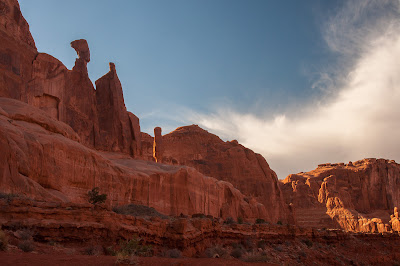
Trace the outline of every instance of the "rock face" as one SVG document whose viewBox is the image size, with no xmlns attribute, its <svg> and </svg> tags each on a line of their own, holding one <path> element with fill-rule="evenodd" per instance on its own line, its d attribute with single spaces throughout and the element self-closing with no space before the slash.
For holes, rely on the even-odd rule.
<svg viewBox="0 0 400 266">
<path fill-rule="evenodd" d="M 366 232 L 384 232 L 392 230 L 389 222 L 391 210 L 400 205 L 400 192 L 398 188 L 400 181 L 400 166 L 393 161 L 381 159 L 365 159 L 354 163 L 344 164 L 320 164 L 317 169 L 309 172 L 290 175 L 283 181 L 282 188 L 287 203 L 292 203 L 296 210 L 296 218 L 299 225 L 321 227 L 338 227 L 348 230 Z"/>
<path fill-rule="evenodd" d="M 35 43 L 29 30 L 29 26 L 28 24 L 22 15 L 17 0 L 0 0 L 0 84 L 0 97 L 6 97 L 21 100 L 26 100 L 25 98 L 27 87 L 27 82 L 31 79 L 32 71 L 32 62 L 37 54 Z"/>
<path fill-rule="evenodd" d="M 17 0 L 0 1 L 0 68 L 0 96 L 20 100 L 37 107 L 49 113 L 52 117 L 68 124 L 80 137 L 80 141 L 87 146 L 109 151 L 120 151 L 135 156 L 141 156 L 140 127 L 138 117 L 128 113 L 125 106 L 120 82 L 116 73 L 114 64 L 110 63 L 110 71 L 96 82 L 97 86 L 96 91 L 88 75 L 87 64 L 90 60 L 90 51 L 87 41 L 83 39 L 72 41 L 71 46 L 77 53 L 78 57 L 72 70 L 68 70 L 59 60 L 47 54 L 37 52 L 34 41 L 30 33 L 28 24 L 22 16 Z"/>
<path fill-rule="evenodd" d="M 79 56 L 78 60 L 80 59 L 88 63 L 89 61 L 90 63 L 90 52 L 88 44 L 86 40 L 82 39 L 78 40 L 76 40 L 72 42 L 71 43 L 71 47 L 74 48 L 78 55 Z"/>
<path fill-rule="evenodd" d="M 162 136 L 162 130 L 160 127 L 156 127 L 155 129 L 154 127 L 154 133 L 153 152 L 153 158 L 154 158 L 156 162 L 162 162 L 163 160 L 163 156 L 164 150 Z"/>
<path fill-rule="evenodd" d="M 104 150 L 118 151 L 134 155 L 139 148 L 137 146 L 139 141 L 135 139 L 139 136 L 140 128 L 138 118 L 127 112 L 124 102 L 122 87 L 116 72 L 115 65 L 110 62 L 110 71 L 105 75 L 96 81 L 96 88 L 97 110 L 99 119 L 100 137 L 96 144 L 96 148 Z"/>
<path fill-rule="evenodd" d="M 269 165 L 261 155 L 257 154 L 241 145 L 237 141 L 225 142 L 218 137 L 202 129 L 196 125 L 181 127 L 170 133 L 162 136 L 163 150 L 162 162 L 175 165 L 187 165 L 193 167 L 203 174 L 232 183 L 237 188 L 245 195 L 258 201 L 267 207 L 268 217 L 268 221 L 275 222 L 279 221 L 288 222 L 293 222 L 289 208 L 284 204 L 283 197 L 280 190 L 277 177 L 274 171 L 270 169 Z M 147 142 L 152 140 L 150 136 L 143 137 L 143 153 L 145 158 L 149 151 L 146 147 L 150 146 Z"/>
<path fill-rule="evenodd" d="M 122 153 L 99 152 L 76 142 L 79 138 L 72 128 L 62 122 L 56 120 L 45 112 L 23 102 L 6 98 L 0 98 L 0 142 L 2 149 L 0 157 L 0 192 L 22 194 L 40 200 L 82 203 L 87 201 L 86 192 L 94 187 L 99 187 L 101 192 L 108 195 L 107 205 L 112 206 L 130 203 L 135 203 L 153 207 L 164 214 L 171 215 L 202 213 L 216 217 L 232 218 L 242 217 L 246 220 L 253 221 L 258 218 L 265 218 L 267 214 L 264 205 L 253 200 L 249 201 L 243 194 L 229 183 L 205 176 L 194 169 L 189 167 L 163 165 L 152 162 L 133 159 L 129 156 Z"/>
</svg>

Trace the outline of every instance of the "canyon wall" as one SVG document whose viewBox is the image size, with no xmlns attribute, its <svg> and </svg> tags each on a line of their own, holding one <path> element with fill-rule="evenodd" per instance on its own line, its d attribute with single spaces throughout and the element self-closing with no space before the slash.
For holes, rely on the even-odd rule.
<svg viewBox="0 0 400 266">
<path fill-rule="evenodd" d="M 87 202 L 87 192 L 94 187 L 99 187 L 101 192 L 108 195 L 107 206 L 113 206 L 134 203 L 153 207 L 157 210 L 168 215 L 189 215 L 200 213 L 224 218 L 231 217 L 235 219 L 242 217 L 246 220 L 253 221 L 258 218 L 267 218 L 267 213 L 264 205 L 253 200 L 249 200 L 238 190 L 229 183 L 205 176 L 191 167 L 164 165 L 153 162 L 133 159 L 127 154 L 96 151 L 78 142 L 79 137 L 72 128 L 62 122 L 56 120 L 47 113 L 23 102 L 7 98 L 0 98 L 0 142 L 2 149 L 0 157 L 0 177 L 1 193 L 21 194 L 38 200 L 82 203 Z"/>
<path fill-rule="evenodd" d="M 335 227 L 352 231 L 381 232 L 392 231 L 392 225 L 395 229 L 398 219 L 398 212 L 396 216 L 397 207 L 400 203 L 400 165 L 391 160 L 379 159 L 365 159 L 355 162 L 332 164 L 321 164 L 314 171 L 289 175 L 283 182 L 281 186 L 287 204 L 291 204 L 295 207 L 296 219 L 299 225 L 330 228 Z"/>
<path fill-rule="evenodd" d="M 290 207 L 285 204 L 283 198 L 278 182 L 277 176 L 262 156 L 239 144 L 236 140 L 228 142 L 224 142 L 217 136 L 212 134 L 196 125 L 192 125 L 179 128 L 155 140 L 155 142 L 162 143 L 162 158 L 158 158 L 158 160 L 171 165 L 185 165 L 190 166 L 202 173 L 231 183 L 249 198 L 253 198 L 266 206 L 268 213 L 268 221 L 275 222 L 281 221 L 287 223 L 294 223 L 291 212 Z M 142 138 L 143 155 L 150 159 L 152 137 L 143 133 Z"/>
</svg>

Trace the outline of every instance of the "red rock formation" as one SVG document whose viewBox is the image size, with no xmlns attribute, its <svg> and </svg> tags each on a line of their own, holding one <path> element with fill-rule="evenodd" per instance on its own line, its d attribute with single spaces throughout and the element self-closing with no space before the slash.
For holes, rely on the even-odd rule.
<svg viewBox="0 0 400 266">
<path fill-rule="evenodd" d="M 299 224 L 303 226 L 328 227 L 338 227 L 354 231 L 381 232 L 390 231 L 389 220 L 390 211 L 400 203 L 400 192 L 397 185 L 400 181 L 400 166 L 393 161 L 381 159 L 365 159 L 354 163 L 344 164 L 323 164 L 313 171 L 288 176 L 283 182 L 282 189 L 287 203 L 292 203 L 296 209 L 296 218 Z"/>
<path fill-rule="evenodd" d="M 21 100 L 25 100 L 26 84 L 30 80 L 32 72 L 32 62 L 37 54 L 35 43 L 29 31 L 29 26 L 28 24 L 22 15 L 17 0 L 1 0 L 0 3 L 0 83 L 0 97 L 6 97 Z"/>
<path fill-rule="evenodd" d="M 157 217 L 145 218 L 118 214 L 99 207 L 93 208 L 87 204 L 78 204 L 34 201 L 18 198 L 12 199 L 0 199 L 0 225 L 9 237 L 9 243 L 18 244 L 22 232 L 34 232 L 34 244 L 38 247 L 34 253 L 43 253 L 40 261 L 37 254 L 23 253 L 13 249 L 7 252 L 0 252 L 0 261 L 14 265 L 27 264 L 31 265 L 33 261 L 54 265 L 63 264 L 67 261 L 79 262 L 77 253 L 83 252 L 94 245 L 101 251 L 106 247 L 115 248 L 119 240 L 130 240 L 138 236 L 141 240 L 141 244 L 151 245 L 155 256 L 144 262 L 142 257 L 139 265 L 168 265 L 180 263 L 187 265 L 289 265 L 335 265 L 339 264 L 348 265 L 352 264 L 373 265 L 396 265 L 400 256 L 400 237 L 396 234 L 360 234 L 346 233 L 341 230 L 321 230 L 266 224 L 223 224 L 218 219 L 202 218 L 183 218 L 161 219 Z M 261 259 L 265 258 L 265 253 L 269 254 L 268 262 L 242 264 L 241 260 L 208 259 L 198 258 L 205 250 L 212 251 L 217 248 L 228 255 L 233 251 L 232 245 L 242 242 L 248 251 L 242 256 Z M 155 257 L 159 254 L 174 248 L 180 249 L 186 258 L 177 260 Z M 107 263 L 106 259 L 113 256 L 85 256 L 84 264 L 114 264 L 116 259 Z M 54 262 L 54 257 L 60 256 L 55 252 L 62 247 L 63 259 Z M 27 261 L 20 258 L 28 255 L 32 256 Z M 56 248 L 45 243 L 57 243 Z M 187 257 L 194 257 L 190 261 Z M 67 259 L 65 254 L 70 254 Z"/>
<path fill-rule="evenodd" d="M 4 151 L 0 159 L 0 192 L 23 194 L 41 200 L 57 200 L 67 202 L 86 202 L 86 192 L 94 187 L 99 187 L 102 192 L 108 195 L 107 205 L 112 206 L 132 202 L 153 207 L 162 213 L 172 215 L 202 213 L 209 214 L 216 217 L 242 217 L 248 220 L 253 220 L 266 217 L 265 206 L 255 201 L 250 201 L 229 183 L 205 176 L 194 169 L 187 167 L 162 165 L 147 161 L 135 160 L 128 156 L 121 153 L 98 152 L 77 142 L 78 136 L 68 125 L 56 120 L 44 112 L 32 106 L 16 100 L 5 98 L 0 98 L 0 142 Z"/>
<path fill-rule="evenodd" d="M 96 105 L 96 99 L 95 90 L 89 78 L 86 65 L 88 59 L 78 58 L 72 71 L 68 70 L 60 61 L 49 55 L 40 53 L 33 62 L 33 72 L 31 81 L 28 84 L 28 89 L 26 93 L 28 103 L 48 112 L 55 118 L 68 124 L 77 132 L 84 144 L 91 146 L 95 146 L 95 140 L 99 138 L 98 119 Z"/>
<path fill-rule="evenodd" d="M 244 194 L 250 197 L 254 197 L 258 201 L 264 204 L 267 208 L 268 216 L 268 220 L 275 222 L 279 221 L 288 222 L 292 222 L 290 211 L 283 201 L 276 174 L 269 166 L 265 159 L 259 154 L 257 154 L 241 145 L 237 141 L 227 142 L 222 141 L 219 137 L 208 132 L 195 125 L 178 128 L 174 131 L 162 137 L 163 145 L 163 162 L 175 165 L 187 165 L 193 167 L 202 173 L 209 176 L 232 183 L 237 188 Z M 149 150 L 144 147 L 149 147 L 150 135 L 143 137 L 143 153 L 145 157 L 149 157 Z"/>
<path fill-rule="evenodd" d="M 78 40 L 76 40 L 72 42 L 71 43 L 71 47 L 74 48 L 78 55 L 78 60 L 80 59 L 88 63 L 89 61 L 90 63 L 90 52 L 88 44 L 86 40 L 82 39 Z"/>
<path fill-rule="evenodd" d="M 160 127 L 156 127 L 155 129 L 154 127 L 154 133 L 153 152 L 153 158 L 154 158 L 156 162 L 162 162 L 163 160 L 163 156 L 164 150 L 162 136 L 162 130 Z"/>
<path fill-rule="evenodd" d="M 116 72 L 114 63 L 110 63 L 110 71 L 105 75 L 96 81 L 96 88 L 97 110 L 99 119 L 100 137 L 96 143 L 96 148 L 111 151 L 119 151 L 134 155 L 134 154 L 138 152 L 138 142 L 135 138 L 140 135 L 140 130 L 138 118 L 128 114 L 124 102 L 122 87 Z"/>
</svg>

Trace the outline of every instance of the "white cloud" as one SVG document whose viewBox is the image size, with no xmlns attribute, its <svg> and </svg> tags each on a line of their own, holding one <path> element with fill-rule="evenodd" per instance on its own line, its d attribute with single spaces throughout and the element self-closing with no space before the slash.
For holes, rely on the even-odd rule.
<svg viewBox="0 0 400 266">
<path fill-rule="evenodd" d="M 325 38 L 329 47 L 346 58 L 346 65 L 338 65 L 340 75 L 321 73 L 321 80 L 316 81 L 313 85 L 325 87 L 327 82 L 330 87 L 341 83 L 340 87 L 335 87 L 335 96 L 327 93 L 331 99 L 316 101 L 298 110 L 289 110 L 284 114 L 261 117 L 248 113 L 241 113 L 229 107 L 221 107 L 212 114 L 190 113 L 188 119 L 227 139 L 237 139 L 244 145 L 264 155 L 272 168 L 277 172 L 279 178 L 284 178 L 287 174 L 311 170 L 319 163 L 332 162 L 341 162 L 369 157 L 383 157 L 400 161 L 400 4 L 399 0 L 393 1 L 380 0 L 378 1 L 348 1 L 340 12 L 331 18 L 325 26 Z"/>
</svg>

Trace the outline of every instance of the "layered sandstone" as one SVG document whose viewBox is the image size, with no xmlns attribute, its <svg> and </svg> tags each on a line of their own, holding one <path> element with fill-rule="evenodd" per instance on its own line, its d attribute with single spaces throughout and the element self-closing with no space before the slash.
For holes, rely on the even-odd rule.
<svg viewBox="0 0 400 266">
<path fill-rule="evenodd" d="M 133 155 L 138 155 L 138 145 L 139 141 L 138 137 L 140 132 L 139 119 L 132 114 L 127 112 L 124 101 L 122 86 L 116 72 L 115 65 L 110 62 L 110 71 L 105 75 L 96 81 L 96 90 L 97 108 L 99 123 L 100 137 L 96 142 L 96 148 L 104 150 L 124 152 Z"/>
<path fill-rule="evenodd" d="M 191 167 L 164 165 L 148 161 L 136 160 L 125 154 L 121 153 L 99 152 L 77 142 L 79 138 L 72 128 L 62 122 L 56 120 L 47 113 L 27 104 L 16 100 L 0 97 L 0 141 L 2 149 L 0 160 L 0 192 L 22 194 L 40 200 L 49 200 L 67 202 L 87 202 L 86 192 L 94 187 L 99 187 L 102 193 L 106 193 L 108 197 L 107 205 L 112 206 L 130 203 L 135 203 L 153 207 L 164 214 L 171 215 L 202 213 L 223 218 L 232 217 L 236 219 L 241 216 L 246 220 L 254 220 L 258 218 L 266 218 L 267 213 L 264 205 L 253 200 L 249 200 L 238 190 L 229 183 L 205 176 Z"/>
<path fill-rule="evenodd" d="M 400 181 L 400 165 L 391 160 L 379 159 L 365 159 L 353 163 L 325 164 L 319 165 L 317 169 L 309 172 L 289 175 L 283 182 L 282 187 L 286 202 L 293 204 L 296 210 L 296 218 L 299 225 L 321 227 L 337 227 L 352 231 L 379 232 L 392 231 L 389 221 L 393 208 L 400 205 L 400 192 L 397 185 Z"/>
<path fill-rule="evenodd" d="M 32 62 L 37 54 L 35 43 L 29 30 L 29 26 L 28 24 L 22 15 L 17 0 L 1 0 L 0 3 L 0 83 L 0 97 L 7 97 L 25 101 L 25 95 L 27 88 L 27 82 L 31 79 L 32 71 Z"/>
<path fill-rule="evenodd" d="M 154 133 L 153 152 L 153 158 L 154 158 L 156 162 L 162 162 L 163 160 L 163 156 L 164 150 L 162 136 L 162 130 L 160 127 L 156 127 L 155 129 L 154 127 Z"/>
<path fill-rule="evenodd" d="M 0 63 L 0 97 L 12 98 L 26 102 L 47 112 L 54 118 L 69 124 L 80 137 L 81 142 L 87 146 L 109 151 L 119 151 L 135 156 L 140 156 L 141 152 L 140 130 L 139 119 L 127 111 L 124 102 L 121 84 L 116 73 L 114 64 L 110 63 L 110 71 L 96 82 L 97 86 L 96 91 L 88 75 L 87 65 L 90 61 L 90 50 L 87 41 L 82 39 L 71 42 L 71 46 L 77 53 L 78 57 L 72 70 L 68 70 L 59 60 L 47 54 L 37 52 L 33 39 L 29 31 L 29 27 L 22 15 L 17 0 L 0 1 Z"/>
<path fill-rule="evenodd" d="M 228 142 L 224 142 L 217 136 L 212 134 L 196 125 L 177 128 L 174 132 L 162 136 L 162 157 L 157 159 L 169 164 L 176 165 L 185 165 L 193 167 L 203 174 L 232 183 L 237 188 L 244 194 L 262 203 L 267 207 L 268 217 L 268 221 L 274 222 L 281 221 L 293 223 L 290 210 L 284 203 L 275 172 L 271 169 L 266 161 L 262 156 L 239 144 L 236 140 Z M 143 143 L 143 155 L 149 157 L 149 141 L 153 141 L 151 137 L 147 135 L 142 135 Z M 159 142 L 161 138 L 158 136 Z"/>
</svg>

